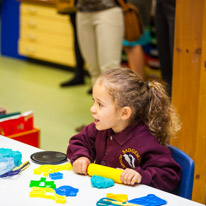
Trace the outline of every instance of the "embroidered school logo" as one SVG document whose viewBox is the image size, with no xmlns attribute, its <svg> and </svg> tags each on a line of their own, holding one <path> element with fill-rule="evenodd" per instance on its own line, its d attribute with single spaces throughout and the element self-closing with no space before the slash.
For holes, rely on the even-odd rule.
<svg viewBox="0 0 206 206">
<path fill-rule="evenodd" d="M 120 163 L 123 168 L 134 168 L 138 166 L 140 164 L 141 158 L 137 150 L 129 148 L 128 149 L 122 150 L 122 152 L 119 157 L 119 159 Z"/>
<path fill-rule="evenodd" d="M 130 166 L 130 167 L 135 168 L 135 159 L 132 154 L 124 154 L 123 157 L 124 161 L 125 159 L 126 161 Z"/>
</svg>

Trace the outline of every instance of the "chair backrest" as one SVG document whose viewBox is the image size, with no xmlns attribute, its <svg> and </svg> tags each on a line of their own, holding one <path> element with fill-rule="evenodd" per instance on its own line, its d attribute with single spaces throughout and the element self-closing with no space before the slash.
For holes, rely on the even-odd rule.
<svg viewBox="0 0 206 206">
<path fill-rule="evenodd" d="M 182 170 L 182 174 L 181 181 L 175 193 L 176 194 L 179 196 L 189 199 L 193 198 L 192 197 L 193 182 L 194 176 L 194 162 L 192 158 L 190 157 L 185 153 L 179 149 L 171 145 L 169 145 L 169 148 L 171 152 L 173 159 L 180 165 Z"/>
</svg>

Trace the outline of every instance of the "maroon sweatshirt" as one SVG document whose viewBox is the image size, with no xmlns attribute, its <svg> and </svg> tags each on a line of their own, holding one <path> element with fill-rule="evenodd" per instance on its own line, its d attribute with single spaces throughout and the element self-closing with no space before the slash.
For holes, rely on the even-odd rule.
<svg viewBox="0 0 206 206">
<path fill-rule="evenodd" d="M 89 158 L 91 162 L 115 168 L 131 168 L 139 172 L 142 176 L 141 184 L 145 184 L 169 192 L 173 190 L 178 184 L 181 178 L 181 167 L 175 162 L 171 156 L 170 150 L 166 146 L 160 145 L 156 138 L 150 133 L 146 125 L 139 121 L 119 133 L 114 133 L 112 129 L 104 130 L 100 131 L 96 129 L 95 124 L 93 123 L 85 127 L 82 132 L 74 136 L 70 139 L 67 151 L 67 155 L 72 164 L 78 157 L 84 156 Z"/>
</svg>

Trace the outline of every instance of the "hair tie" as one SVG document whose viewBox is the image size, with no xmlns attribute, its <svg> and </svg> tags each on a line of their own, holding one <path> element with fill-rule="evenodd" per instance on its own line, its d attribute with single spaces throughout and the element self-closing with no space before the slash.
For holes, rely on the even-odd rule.
<svg viewBox="0 0 206 206">
<path fill-rule="evenodd" d="M 150 88 L 148 83 L 146 83 L 147 92 L 148 92 Z"/>
</svg>

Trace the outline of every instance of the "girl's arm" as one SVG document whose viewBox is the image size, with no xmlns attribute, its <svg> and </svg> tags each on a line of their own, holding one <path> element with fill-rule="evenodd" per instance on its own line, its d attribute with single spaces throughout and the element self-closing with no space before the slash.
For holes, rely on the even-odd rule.
<svg viewBox="0 0 206 206">
<path fill-rule="evenodd" d="M 138 171 L 142 177 L 141 182 L 139 183 L 149 185 L 156 188 L 166 191 L 170 192 L 175 189 L 175 188 L 179 183 L 181 179 L 181 167 L 173 160 L 169 151 L 168 152 L 166 147 L 164 151 L 160 152 L 160 151 L 155 155 L 148 154 L 144 156 L 145 160 L 142 164 L 142 166 L 138 166 L 136 169 L 137 173 Z"/>
<path fill-rule="evenodd" d="M 74 161 L 80 157 L 84 157 L 88 158 L 89 161 L 92 162 L 95 160 L 96 153 L 95 150 L 95 139 L 97 132 L 97 131 L 94 124 L 89 124 L 91 125 L 86 126 L 80 133 L 70 138 L 69 145 L 67 149 L 67 156 L 70 160 L 73 165 Z"/>
</svg>

